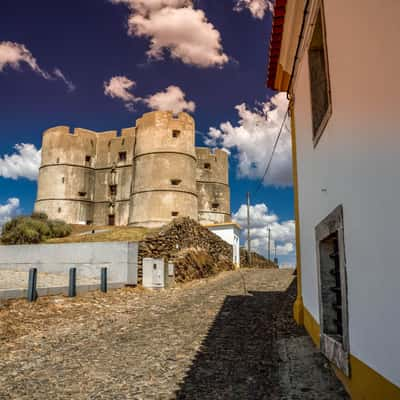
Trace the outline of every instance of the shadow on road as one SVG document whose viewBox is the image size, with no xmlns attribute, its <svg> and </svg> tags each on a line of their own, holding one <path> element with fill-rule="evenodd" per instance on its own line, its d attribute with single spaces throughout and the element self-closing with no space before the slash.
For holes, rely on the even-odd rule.
<svg viewBox="0 0 400 400">
<path fill-rule="evenodd" d="M 242 400 L 253 399 L 313 399 L 312 393 L 305 393 L 300 397 L 286 397 L 280 389 L 279 365 L 280 361 L 276 343 L 278 339 L 293 338 L 306 335 L 305 331 L 295 325 L 292 316 L 292 305 L 295 298 L 295 281 L 286 292 L 250 292 L 246 295 L 227 297 L 194 360 L 191 368 L 176 394 L 176 399 L 203 399 L 238 399 Z"/>
</svg>

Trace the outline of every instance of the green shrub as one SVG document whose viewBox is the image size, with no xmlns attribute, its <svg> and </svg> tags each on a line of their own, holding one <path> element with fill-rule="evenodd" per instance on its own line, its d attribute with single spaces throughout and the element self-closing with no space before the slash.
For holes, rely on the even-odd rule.
<svg viewBox="0 0 400 400">
<path fill-rule="evenodd" d="M 47 221 L 48 219 L 48 215 L 46 213 L 42 212 L 33 212 L 31 216 L 32 219 L 42 220 L 43 221 Z"/>
<path fill-rule="evenodd" d="M 51 237 L 55 238 L 59 238 L 67 236 L 72 232 L 72 230 L 71 226 L 65 223 L 64 221 L 60 220 L 49 220 L 48 223 L 49 227 L 51 231 Z"/>
<path fill-rule="evenodd" d="M 60 220 L 49 220 L 45 213 L 35 213 L 31 216 L 20 216 L 13 219 L 4 224 L 2 230 L 1 241 L 5 244 L 21 244 L 40 243 L 47 239 L 63 237 L 68 236 L 71 232 L 71 226 Z"/>
<path fill-rule="evenodd" d="M 21 223 L 11 230 L 5 233 L 3 232 L 1 239 L 3 243 L 8 244 L 29 244 L 40 243 L 42 239 L 40 233 L 31 226 L 25 223 Z"/>
</svg>

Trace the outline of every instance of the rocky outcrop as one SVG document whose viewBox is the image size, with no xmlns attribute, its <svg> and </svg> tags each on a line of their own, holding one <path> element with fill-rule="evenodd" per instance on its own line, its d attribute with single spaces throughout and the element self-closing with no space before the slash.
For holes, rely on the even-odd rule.
<svg viewBox="0 0 400 400">
<path fill-rule="evenodd" d="M 251 265 L 249 265 L 248 258 L 248 252 L 246 249 L 242 248 L 240 250 L 240 261 L 241 267 L 245 267 L 247 268 L 251 267 L 262 268 L 278 268 L 278 265 L 259 254 L 255 252 L 251 252 Z"/>
<path fill-rule="evenodd" d="M 156 233 L 148 235 L 139 245 L 139 280 L 141 279 L 142 269 L 142 259 L 146 257 L 159 258 L 163 258 L 175 264 L 175 273 L 176 281 L 181 282 L 211 276 L 216 274 L 221 271 L 235 269 L 232 260 L 232 246 L 227 243 L 206 228 L 189 218 L 177 218 Z"/>
</svg>

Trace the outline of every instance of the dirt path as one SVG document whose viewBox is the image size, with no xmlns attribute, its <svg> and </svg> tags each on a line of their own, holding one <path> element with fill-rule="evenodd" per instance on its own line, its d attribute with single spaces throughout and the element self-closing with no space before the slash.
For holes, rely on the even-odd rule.
<svg viewBox="0 0 400 400">
<path fill-rule="evenodd" d="M 344 392 L 321 356 L 316 352 L 305 332 L 295 326 L 291 318 L 291 304 L 294 298 L 293 276 L 291 271 L 266 270 L 247 270 L 242 272 L 226 272 L 212 279 L 190 283 L 169 291 L 151 292 L 135 289 L 116 290 L 104 295 L 98 293 L 72 299 L 58 297 L 42 299 L 33 305 L 18 300 L 0 309 L 0 399 L 211 399 L 346 399 Z"/>
</svg>

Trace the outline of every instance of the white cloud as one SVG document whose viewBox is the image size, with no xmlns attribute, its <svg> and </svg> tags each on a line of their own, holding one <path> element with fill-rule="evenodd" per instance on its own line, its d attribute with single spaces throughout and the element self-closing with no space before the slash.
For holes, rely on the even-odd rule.
<svg viewBox="0 0 400 400">
<path fill-rule="evenodd" d="M 146 37 L 150 39 L 150 46 L 147 52 L 149 59 L 162 60 L 167 50 L 172 58 L 178 59 L 187 64 L 205 68 L 214 66 L 221 67 L 230 60 L 223 51 L 220 32 L 208 21 L 204 12 L 194 8 L 192 0 L 109 0 L 115 4 L 126 4 L 130 10 L 130 15 L 128 19 L 128 35 L 140 37 Z"/>
<path fill-rule="evenodd" d="M 20 203 L 20 202 L 18 198 L 9 198 L 6 203 L 7 204 L 0 204 L 0 227 L 9 220 L 17 214 Z"/>
<path fill-rule="evenodd" d="M 185 98 L 186 95 L 180 87 L 172 85 L 168 87 L 163 91 L 158 92 L 145 98 L 135 96 L 132 92 L 136 85 L 135 81 L 131 80 L 125 76 L 113 76 L 108 82 L 104 82 L 104 94 L 112 98 L 116 98 L 122 100 L 129 111 L 134 111 L 134 104 L 138 102 L 142 102 L 147 105 L 150 109 L 157 110 L 171 111 L 177 113 L 184 111 L 194 112 L 196 106 L 193 101 L 187 101 Z"/>
<path fill-rule="evenodd" d="M 136 86 L 136 82 L 131 80 L 125 76 L 113 76 L 108 82 L 104 82 L 104 94 L 112 98 L 116 98 L 122 100 L 128 110 L 133 111 L 134 107 L 134 103 L 141 99 L 137 97 L 132 93 L 133 88 Z"/>
<path fill-rule="evenodd" d="M 291 220 L 280 222 L 279 218 L 275 213 L 270 213 L 266 204 L 262 203 L 250 207 L 250 231 L 251 245 L 254 250 L 260 254 L 266 256 L 268 247 L 268 226 L 271 230 L 271 258 L 274 254 L 274 247 L 276 242 L 277 256 L 294 256 L 295 248 L 295 222 Z M 247 228 L 247 206 L 243 203 L 238 210 L 233 216 L 233 219 L 239 223 L 243 229 L 242 231 L 243 239 L 246 240 Z"/>
<path fill-rule="evenodd" d="M 234 126 L 229 122 L 220 123 L 219 129 L 211 127 L 205 140 L 206 145 L 221 147 L 230 150 L 237 150 L 238 172 L 239 177 L 247 177 L 253 179 L 262 178 L 276 138 L 287 110 L 288 104 L 285 93 L 278 93 L 268 102 L 260 104 L 259 108 L 251 110 L 243 103 L 235 107 L 238 112 L 239 118 L 238 126 Z M 287 118 L 268 173 L 264 181 L 265 185 L 290 186 L 292 182 L 290 120 Z"/>
<path fill-rule="evenodd" d="M 195 103 L 192 101 L 185 101 L 185 94 L 179 87 L 175 86 L 169 86 L 163 91 L 157 93 L 148 97 L 145 101 L 149 108 L 156 110 L 169 110 L 176 114 L 180 112 L 185 111 L 194 112 L 195 108 Z"/>
<path fill-rule="evenodd" d="M 269 11 L 273 11 L 274 7 L 273 2 L 269 0 L 236 0 L 234 8 L 235 11 L 240 12 L 246 9 L 248 9 L 254 18 L 263 19 L 266 12 Z"/>
<path fill-rule="evenodd" d="M 67 79 L 60 69 L 56 68 L 55 68 L 53 72 L 55 76 L 59 78 L 66 84 L 68 91 L 72 92 L 73 91 L 77 88 L 76 87 L 71 81 Z"/>
<path fill-rule="evenodd" d="M 17 70 L 21 69 L 21 64 L 25 64 L 42 77 L 47 80 L 61 79 L 66 85 L 69 91 L 75 90 L 75 87 L 71 81 L 67 80 L 61 70 L 57 68 L 54 69 L 52 74 L 42 69 L 35 58 L 25 45 L 18 43 L 7 41 L 2 41 L 0 44 L 0 73 L 7 67 Z"/>
<path fill-rule="evenodd" d="M 10 155 L 7 154 L 0 158 L 0 177 L 13 179 L 24 178 L 31 180 L 36 180 L 38 176 L 38 173 L 41 161 L 41 150 L 39 150 L 32 144 L 21 143 L 14 146 L 16 152 Z"/>
</svg>

